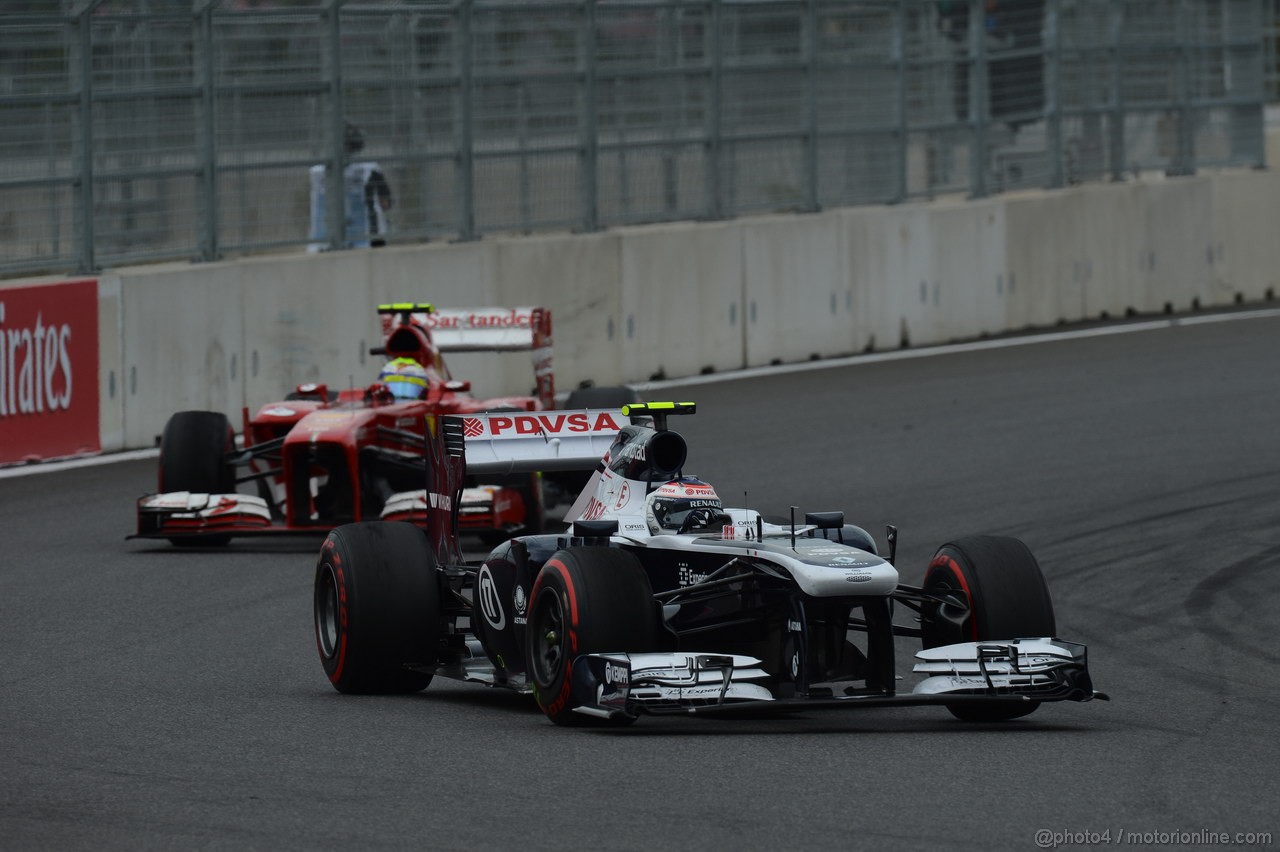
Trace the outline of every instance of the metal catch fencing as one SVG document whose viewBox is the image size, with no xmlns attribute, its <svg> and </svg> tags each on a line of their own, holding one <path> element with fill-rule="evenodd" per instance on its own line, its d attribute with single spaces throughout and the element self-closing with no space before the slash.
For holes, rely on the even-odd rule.
<svg viewBox="0 0 1280 852">
<path fill-rule="evenodd" d="M 389 243 L 556 229 L 592 230 L 617 224 L 730 217 L 753 212 L 796 211 L 1109 180 L 1152 169 L 1182 175 L 1209 166 L 1259 167 L 1264 161 L 1264 104 L 1274 37 L 1274 0 L 441 0 L 7 0 L 0 10 L 0 274 L 78 270 L 160 259 L 209 260 L 230 255 L 353 244 L 348 210 L 315 204 L 314 193 L 344 198 L 343 170 L 352 162 L 375 162 L 390 186 Z M 364 146 L 349 145 L 352 125 Z"/>
</svg>

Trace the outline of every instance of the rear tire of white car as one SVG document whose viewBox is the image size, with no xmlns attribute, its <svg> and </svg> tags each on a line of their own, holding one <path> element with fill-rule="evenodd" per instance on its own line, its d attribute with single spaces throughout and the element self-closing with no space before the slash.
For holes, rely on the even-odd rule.
<svg viewBox="0 0 1280 852">
<path fill-rule="evenodd" d="M 526 634 L 527 674 L 538 705 L 552 722 L 566 726 L 594 724 L 626 725 L 635 720 L 630 717 L 606 720 L 573 712 L 577 705 L 572 692 L 574 658 L 579 655 L 602 652 L 645 652 L 657 649 L 659 624 L 650 581 L 638 559 L 623 550 L 605 547 L 584 547 L 558 551 L 545 563 L 534 584 L 529 605 L 529 618 Z"/>
<path fill-rule="evenodd" d="M 395 522 L 367 522 L 341 526 L 330 532 L 320 552 L 314 583 L 314 617 L 317 648 L 326 674 L 336 690 L 345 694 L 407 694 L 424 690 L 434 677 L 428 670 L 436 663 L 441 622 L 439 577 L 425 532 L 412 524 Z"/>
<path fill-rule="evenodd" d="M 926 572 L 923 587 L 928 592 L 952 596 L 967 603 L 967 613 L 963 607 L 942 605 L 934 615 L 922 622 L 924 649 L 963 642 L 1055 636 L 1056 622 L 1050 595 L 1041 570 L 1034 556 L 1023 542 L 1015 538 L 994 536 L 968 536 L 946 543 L 937 551 Z M 946 706 L 953 715 L 964 721 L 997 722 L 1025 716 L 1037 709 L 1039 702 L 1016 704 L 1001 702 L 967 702 Z"/>
<path fill-rule="evenodd" d="M 228 418 L 220 412 L 200 411 L 185 411 L 171 415 L 162 434 L 159 462 L 159 492 L 232 493 L 236 491 L 235 466 L 227 462 L 227 454 L 235 448 L 234 435 Z M 229 535 L 198 535 L 169 539 L 175 546 L 223 546 L 231 540 Z"/>
</svg>

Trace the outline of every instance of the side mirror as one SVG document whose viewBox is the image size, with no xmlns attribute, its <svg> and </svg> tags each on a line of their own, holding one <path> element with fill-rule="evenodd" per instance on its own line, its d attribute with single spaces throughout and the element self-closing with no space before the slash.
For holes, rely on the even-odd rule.
<svg viewBox="0 0 1280 852">
<path fill-rule="evenodd" d="M 299 384 L 295 388 L 295 397 L 301 399 L 314 398 L 324 402 L 328 401 L 329 397 L 328 389 L 326 384 L 311 382 Z"/>
<path fill-rule="evenodd" d="M 444 384 L 444 388 L 448 391 L 455 392 L 467 392 L 471 390 L 471 382 L 466 380 L 450 380 Z"/>
<path fill-rule="evenodd" d="M 378 382 L 374 382 L 365 390 L 365 397 L 366 403 L 376 406 L 389 404 L 396 401 L 395 397 L 391 392 L 390 388 L 384 383 Z"/>
</svg>

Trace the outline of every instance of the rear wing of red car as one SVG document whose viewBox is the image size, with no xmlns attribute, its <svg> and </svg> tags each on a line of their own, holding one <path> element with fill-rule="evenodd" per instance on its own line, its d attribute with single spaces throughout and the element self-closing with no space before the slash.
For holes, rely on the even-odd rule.
<svg viewBox="0 0 1280 852">
<path fill-rule="evenodd" d="M 552 353 L 552 330 L 550 309 L 540 307 L 489 307 L 440 309 L 428 303 L 393 303 L 378 306 L 387 353 L 394 355 L 402 354 L 396 345 L 396 332 L 402 325 L 427 330 L 436 352 L 490 352 L 531 351 L 535 381 L 535 394 L 545 409 L 553 408 L 555 392 Z"/>
<path fill-rule="evenodd" d="M 593 470 L 601 461 L 630 418 L 615 408 L 565 411 L 509 412 L 467 415 L 428 415 L 426 451 L 427 469 L 428 533 L 439 565 L 461 565 L 464 560 L 458 540 L 457 513 L 465 476 L 542 471 Z"/>
</svg>

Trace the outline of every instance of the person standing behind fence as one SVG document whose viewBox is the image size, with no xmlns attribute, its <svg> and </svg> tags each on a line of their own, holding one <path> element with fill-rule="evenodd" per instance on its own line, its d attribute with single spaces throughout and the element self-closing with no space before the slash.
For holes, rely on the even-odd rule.
<svg viewBox="0 0 1280 852">
<path fill-rule="evenodd" d="M 345 220 L 345 237 L 343 248 L 379 247 L 385 245 L 388 228 L 387 211 L 392 207 L 392 194 L 388 183 L 378 164 L 373 161 L 357 161 L 348 163 L 344 170 Z M 316 252 L 328 249 L 327 207 L 326 203 L 327 169 L 323 163 L 310 168 L 310 214 L 311 222 L 308 251 Z M 348 158 L 360 152 L 364 146 L 363 134 L 357 126 L 346 123 L 344 145 Z"/>
<path fill-rule="evenodd" d="M 1043 50 L 1042 29 L 1044 24 L 1045 0 L 982 0 L 979 4 L 987 65 L 987 112 L 990 118 L 1007 122 L 1016 130 L 1018 126 L 1038 120 L 1044 107 Z M 974 58 L 969 31 L 972 0 L 939 0 L 937 7 L 938 30 L 951 41 L 953 53 L 958 59 L 954 71 L 954 102 L 957 122 L 968 122 L 974 118 L 970 113 L 970 63 Z"/>
</svg>

